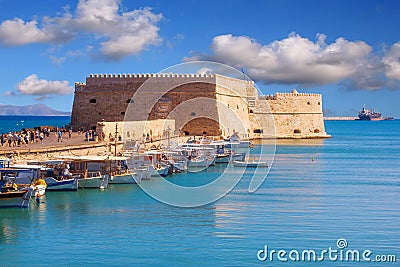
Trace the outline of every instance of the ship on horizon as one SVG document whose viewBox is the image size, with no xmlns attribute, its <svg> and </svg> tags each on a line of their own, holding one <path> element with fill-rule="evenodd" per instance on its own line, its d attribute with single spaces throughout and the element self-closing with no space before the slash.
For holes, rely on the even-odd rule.
<svg viewBox="0 0 400 267">
<path fill-rule="evenodd" d="M 362 109 L 358 114 L 359 121 L 360 120 L 370 120 L 368 121 L 377 120 L 393 120 L 393 117 L 382 117 L 382 113 L 378 112 L 377 112 L 373 109 L 366 109 L 364 104 Z"/>
</svg>

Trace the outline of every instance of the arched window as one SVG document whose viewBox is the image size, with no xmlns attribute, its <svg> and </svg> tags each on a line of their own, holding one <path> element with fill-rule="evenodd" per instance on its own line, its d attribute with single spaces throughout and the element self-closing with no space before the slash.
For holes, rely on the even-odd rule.
<svg viewBox="0 0 400 267">
<path fill-rule="evenodd" d="M 89 103 L 96 103 L 97 102 L 96 99 L 91 99 L 90 98 Z"/>
<path fill-rule="evenodd" d="M 301 130 L 299 129 L 295 129 L 294 132 L 294 134 L 300 134 L 301 132 Z"/>
</svg>

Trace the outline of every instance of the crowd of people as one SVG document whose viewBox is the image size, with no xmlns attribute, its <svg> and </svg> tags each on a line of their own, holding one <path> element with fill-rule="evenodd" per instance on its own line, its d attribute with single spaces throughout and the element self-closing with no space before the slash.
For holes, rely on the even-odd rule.
<svg viewBox="0 0 400 267">
<path fill-rule="evenodd" d="M 55 134 L 57 138 L 57 142 L 63 142 L 63 135 L 67 134 L 70 139 L 72 135 L 72 129 L 67 130 L 65 127 L 60 128 L 56 127 L 50 130 L 47 126 L 42 129 L 24 129 L 19 132 L 9 132 L 8 134 L 2 133 L 1 136 L 1 147 L 7 146 L 12 147 L 19 147 L 22 145 L 28 146 L 30 144 L 39 143 L 43 144 L 46 138 L 50 137 L 50 134 Z"/>
</svg>

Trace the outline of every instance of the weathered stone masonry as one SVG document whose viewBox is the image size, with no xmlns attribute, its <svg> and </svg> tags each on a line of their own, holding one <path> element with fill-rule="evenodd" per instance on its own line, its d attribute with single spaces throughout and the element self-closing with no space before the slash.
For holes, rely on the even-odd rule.
<svg viewBox="0 0 400 267">
<path fill-rule="evenodd" d="M 81 127 L 85 129 L 95 127 L 98 121 L 123 121 L 128 104 L 146 107 L 146 100 L 141 103 L 131 103 L 131 98 L 141 85 L 149 78 L 156 93 L 158 87 L 169 86 L 173 89 L 164 94 L 152 108 L 147 119 L 151 120 L 168 118 L 176 120 L 176 128 L 182 133 L 193 135 L 199 135 L 203 134 L 227 136 L 238 130 L 242 137 L 255 138 L 275 137 L 280 138 L 317 138 L 330 137 L 325 132 L 322 110 L 322 96 L 318 94 L 310 94 L 298 93 L 295 89 L 290 93 L 278 93 L 268 96 L 259 96 L 253 82 L 219 75 L 179 74 L 159 74 L 99 75 L 95 74 L 86 78 L 86 83 L 76 83 L 74 101 L 71 120 L 71 124 L 75 129 Z M 195 99 L 206 98 L 216 103 L 208 106 Z M 231 112 L 242 122 L 240 126 L 227 115 Z M 181 108 L 178 113 L 170 112 L 177 108 Z M 186 106 L 182 103 L 191 103 Z"/>
</svg>

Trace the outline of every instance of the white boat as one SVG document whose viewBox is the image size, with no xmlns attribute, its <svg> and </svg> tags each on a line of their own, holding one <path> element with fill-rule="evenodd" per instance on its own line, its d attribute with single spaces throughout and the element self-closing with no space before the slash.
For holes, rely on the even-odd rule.
<svg viewBox="0 0 400 267">
<path fill-rule="evenodd" d="M 148 165 L 149 171 L 150 176 L 154 177 L 158 177 L 160 176 L 164 177 L 169 175 L 170 173 L 170 166 L 162 162 L 161 163 L 161 159 L 163 154 L 161 151 L 154 150 L 150 150 L 143 153 L 144 156 L 143 165 Z"/>
<path fill-rule="evenodd" d="M 216 158 L 215 162 L 218 163 L 229 163 L 230 161 L 230 154 L 226 153 L 221 153 L 223 154 L 216 154 Z"/>
<path fill-rule="evenodd" d="M 15 184 L 17 184 L 19 188 L 26 189 L 31 188 L 33 189 L 32 196 L 38 199 L 44 196 L 46 191 L 47 186 L 45 182 L 40 176 L 40 171 L 42 166 L 38 165 L 24 164 L 14 164 L 9 167 L 18 170 L 14 179 Z"/>
<path fill-rule="evenodd" d="M 0 208 L 6 208 L 15 207 L 26 208 L 29 206 L 30 200 L 33 194 L 33 187 L 28 187 L 24 189 L 19 189 L 12 179 L 17 176 L 17 172 L 21 170 L 10 169 L 6 169 L 0 168 Z"/>
<path fill-rule="evenodd" d="M 99 172 L 88 172 L 87 176 L 82 178 L 78 178 L 78 188 L 83 188 L 87 189 L 91 188 L 100 189 L 104 189 L 108 187 L 109 178 L 108 174 L 103 175 Z"/>
<path fill-rule="evenodd" d="M 163 156 L 162 162 L 167 163 L 167 165 L 171 165 L 173 169 L 173 172 L 183 172 L 187 170 L 188 159 L 187 158 L 182 150 L 178 148 L 168 148 L 167 150 L 163 150 L 162 152 L 163 154 L 162 158 Z"/>
<path fill-rule="evenodd" d="M 178 161 L 173 161 L 172 164 L 174 169 L 179 172 L 183 172 L 187 170 L 187 166 L 188 162 L 185 160 L 182 160 Z"/>
<path fill-rule="evenodd" d="M 141 182 L 141 175 L 136 175 L 138 174 L 134 171 L 130 170 L 127 165 L 126 158 L 126 157 L 109 156 L 107 159 L 109 161 L 109 165 L 107 167 L 107 171 L 110 175 L 109 185 L 110 184 L 137 184 Z"/>
<path fill-rule="evenodd" d="M 251 146 L 251 142 L 248 140 L 241 140 L 238 134 L 239 133 L 233 133 L 229 138 L 225 140 L 226 142 L 226 148 L 235 149 L 247 148 L 247 149 Z"/>
<path fill-rule="evenodd" d="M 194 169 L 201 168 L 203 169 L 215 164 L 216 158 L 215 149 L 213 145 L 207 144 L 185 143 L 181 144 L 181 148 L 184 152 L 188 159 L 188 161 L 187 166 L 190 171 L 190 168 Z"/>
<path fill-rule="evenodd" d="M 238 167 L 250 167 L 254 168 L 259 167 L 268 167 L 268 163 L 265 161 L 240 161 L 234 160 L 233 162 L 233 166 Z"/>
<path fill-rule="evenodd" d="M 197 157 L 189 159 L 188 164 L 188 169 L 193 168 L 202 168 L 210 166 L 215 164 L 215 158 L 205 157 Z"/>
<path fill-rule="evenodd" d="M 169 173 L 169 166 L 165 165 L 157 164 L 155 165 L 149 165 L 149 168 L 150 176 L 155 177 L 160 176 L 164 177 L 168 175 Z"/>
<path fill-rule="evenodd" d="M 149 166 L 139 166 L 134 168 L 136 175 L 140 181 L 145 180 L 150 180 L 150 175 Z"/>
<path fill-rule="evenodd" d="M 93 188 L 104 189 L 108 187 L 110 176 L 107 172 L 107 167 L 109 164 L 108 156 L 60 156 L 59 158 L 63 159 L 66 163 L 67 161 L 69 166 L 69 171 L 72 176 L 78 176 L 78 188 Z"/>
<path fill-rule="evenodd" d="M 128 173 L 122 174 L 116 174 L 111 176 L 110 179 L 109 184 L 137 184 L 141 182 L 136 180 L 138 179 L 136 178 L 135 177 L 136 173 L 134 171 L 133 173 L 129 172 Z"/>
</svg>

